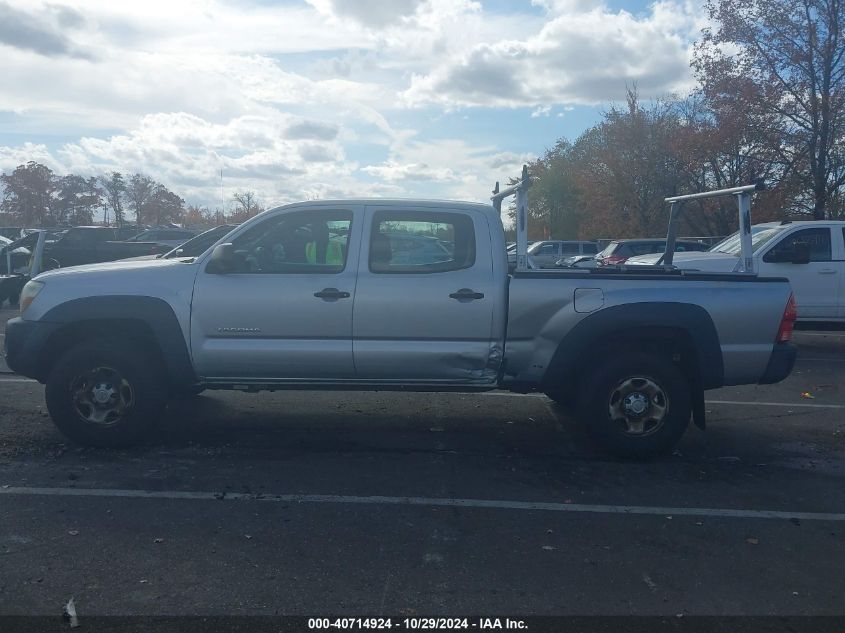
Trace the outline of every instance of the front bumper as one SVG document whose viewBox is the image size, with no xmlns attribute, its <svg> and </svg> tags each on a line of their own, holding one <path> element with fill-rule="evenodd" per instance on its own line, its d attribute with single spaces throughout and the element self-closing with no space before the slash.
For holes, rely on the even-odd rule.
<svg viewBox="0 0 845 633">
<path fill-rule="evenodd" d="M 759 384 L 770 384 L 779 382 L 789 376 L 794 366 L 797 355 L 797 347 L 791 343 L 777 343 L 774 347 L 765 371 L 763 375 L 759 380 Z"/>
<path fill-rule="evenodd" d="M 17 316 L 7 322 L 4 340 L 4 354 L 7 364 L 11 370 L 18 374 L 43 381 L 44 377 L 39 375 L 39 366 L 49 338 L 60 326 L 59 324 L 36 321 L 27 321 Z"/>
</svg>

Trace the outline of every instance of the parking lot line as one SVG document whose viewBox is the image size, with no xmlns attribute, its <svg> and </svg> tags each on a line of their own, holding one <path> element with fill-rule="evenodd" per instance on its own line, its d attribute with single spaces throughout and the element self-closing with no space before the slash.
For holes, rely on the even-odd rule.
<svg viewBox="0 0 845 633">
<path fill-rule="evenodd" d="M 749 519 L 797 519 L 845 522 L 845 513 L 715 508 L 607 505 L 597 504 L 577 504 L 479 499 L 465 499 L 417 497 L 328 495 L 316 494 L 257 494 L 196 491 L 157 491 L 126 489 L 18 487 L 2 486 L 0 490 L 1 495 L 64 497 L 147 499 L 214 501 L 253 501 L 295 503 L 311 503 L 448 507 L 529 511 L 573 512 L 582 513 L 636 515 L 715 517 Z"/>
<path fill-rule="evenodd" d="M 24 383 L 28 382 L 37 383 L 38 381 L 33 379 L 16 377 L 4 377 L 7 376 L 14 376 L 13 372 L 0 372 L 0 382 L 17 383 Z"/>
<path fill-rule="evenodd" d="M 831 404 L 794 403 L 772 402 L 742 401 L 720 400 L 707 400 L 704 404 L 721 404 L 734 405 L 757 406 L 773 406 L 789 408 L 811 408 L 834 409 L 845 409 L 845 405 Z"/>
</svg>

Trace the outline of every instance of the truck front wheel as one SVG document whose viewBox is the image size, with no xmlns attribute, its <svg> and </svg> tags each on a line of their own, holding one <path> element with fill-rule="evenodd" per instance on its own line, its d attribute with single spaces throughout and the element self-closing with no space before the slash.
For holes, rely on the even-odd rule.
<svg viewBox="0 0 845 633">
<path fill-rule="evenodd" d="M 128 447 L 138 442 L 150 432 L 166 404 L 166 390 L 159 377 L 156 360 L 138 346 L 133 346 L 115 338 L 98 341 L 84 341 L 65 352 L 52 369 L 46 383 L 46 401 L 51 418 L 62 433 L 75 442 L 90 446 L 114 448 Z"/>
<path fill-rule="evenodd" d="M 605 450 L 619 457 L 646 458 L 668 453 L 682 437 L 689 423 L 691 412 L 691 395 L 689 383 L 681 370 L 670 359 L 655 355 L 635 352 L 601 362 L 584 381 L 579 404 L 579 416 L 591 438 Z"/>
</svg>

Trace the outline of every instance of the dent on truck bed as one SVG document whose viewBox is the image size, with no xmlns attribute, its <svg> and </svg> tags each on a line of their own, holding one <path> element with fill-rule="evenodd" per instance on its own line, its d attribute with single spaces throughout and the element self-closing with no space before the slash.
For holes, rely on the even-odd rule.
<svg viewBox="0 0 845 633">
<path fill-rule="evenodd" d="M 143 324 L 148 327 L 153 336 L 172 383 L 178 385 L 187 385 L 195 382 L 195 376 L 184 336 L 176 316 L 171 306 L 161 298 L 127 295 L 125 296 L 103 296 L 75 299 L 58 305 L 46 312 L 40 320 L 47 323 L 58 324 L 66 324 L 70 327 L 80 327 L 87 323 L 119 321 Z M 44 347 L 45 352 L 52 353 L 50 344 Z M 105 330 L 100 335 L 119 334 Z M 53 336 L 61 336 L 61 328 Z"/>
</svg>

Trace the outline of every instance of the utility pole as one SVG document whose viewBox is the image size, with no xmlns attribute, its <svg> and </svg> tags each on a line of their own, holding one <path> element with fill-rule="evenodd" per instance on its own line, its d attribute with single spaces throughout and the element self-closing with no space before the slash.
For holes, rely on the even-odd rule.
<svg viewBox="0 0 845 633">
<path fill-rule="evenodd" d="M 221 207 L 218 211 L 217 218 L 217 224 L 220 225 L 221 223 L 221 214 L 225 204 L 224 192 L 223 181 L 223 170 L 221 167 L 220 173 L 221 195 Z"/>
</svg>

